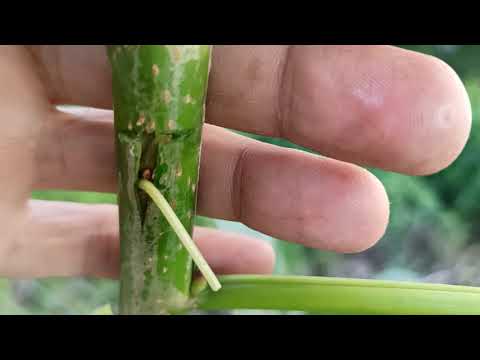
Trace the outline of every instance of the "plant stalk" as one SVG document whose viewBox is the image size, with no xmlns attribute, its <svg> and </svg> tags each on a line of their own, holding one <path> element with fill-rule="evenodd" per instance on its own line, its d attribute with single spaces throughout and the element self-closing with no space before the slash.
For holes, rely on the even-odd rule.
<svg viewBox="0 0 480 360">
<path fill-rule="evenodd" d="M 296 311 L 316 314 L 337 315 L 480 315 L 480 288 L 473 287 L 420 283 L 319 277 L 232 275 L 220 277 L 222 290 L 218 292 L 213 292 L 205 286 L 198 293 L 196 301 L 197 308 L 204 310 L 265 310 Z"/>
<path fill-rule="evenodd" d="M 111 62 L 118 175 L 118 194 L 121 252 L 120 297 L 119 314 L 169 314 L 182 313 L 191 307 L 190 290 L 194 264 L 189 254 L 158 208 L 147 194 L 137 187 L 141 179 L 150 180 L 163 195 L 186 230 L 192 235 L 196 206 L 200 155 L 211 54 L 211 47 L 207 45 L 176 46 L 172 45 L 114 45 L 108 47 L 108 55 Z"/>
</svg>

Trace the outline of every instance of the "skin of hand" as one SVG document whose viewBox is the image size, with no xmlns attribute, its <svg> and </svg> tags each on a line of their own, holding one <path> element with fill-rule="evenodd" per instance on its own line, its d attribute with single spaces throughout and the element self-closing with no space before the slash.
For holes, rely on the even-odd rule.
<svg viewBox="0 0 480 360">
<path fill-rule="evenodd" d="M 313 248 L 353 254 L 371 247 L 384 235 L 389 219 L 389 202 L 383 186 L 363 165 L 411 175 L 429 175 L 444 169 L 456 159 L 466 144 L 471 128 L 471 107 L 467 93 L 460 79 L 450 67 L 438 59 L 391 46 L 214 46 L 199 187 L 199 215 L 241 222 L 254 229 L 282 240 L 295 242 Z M 31 190 L 57 189 L 108 192 L 116 192 L 116 179 L 110 70 L 104 46 L 0 46 L 0 189 L 0 276 L 12 278 L 71 276 L 117 277 L 119 268 L 118 214 L 116 206 L 30 201 Z M 195 240 L 214 270 L 219 273 L 271 273 L 275 258 L 271 247 L 261 240 L 197 227 L 194 233 Z M 285 139 L 318 152 L 321 156 L 262 143 L 233 133 L 226 128 Z M 84 110 L 60 111 L 57 106 L 70 104 L 89 108 Z"/>
</svg>

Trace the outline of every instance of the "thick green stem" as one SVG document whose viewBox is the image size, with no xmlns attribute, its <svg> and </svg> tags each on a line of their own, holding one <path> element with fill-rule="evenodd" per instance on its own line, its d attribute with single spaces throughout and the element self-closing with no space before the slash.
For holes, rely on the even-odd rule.
<svg viewBox="0 0 480 360">
<path fill-rule="evenodd" d="M 268 310 L 299 311 L 318 314 L 361 315 L 480 315 L 480 289 L 472 287 L 402 282 L 313 277 L 239 276 L 221 276 L 222 290 L 218 292 L 213 292 L 204 286 L 200 287 L 204 290 L 196 290 L 198 308 L 205 310 L 259 309 Z"/>
<path fill-rule="evenodd" d="M 211 51 L 211 47 L 206 45 L 179 46 L 155 45 L 117 45 L 107 47 L 112 69 L 118 175 L 118 195 L 120 222 L 121 256 L 120 314 L 154 314 L 183 312 L 190 307 L 190 290 L 193 267 L 192 259 L 158 208 L 144 192 L 138 188 L 138 182 L 143 178 L 150 180 L 166 199 L 187 231 L 192 234 L 195 213 L 201 143 Z"/>
</svg>

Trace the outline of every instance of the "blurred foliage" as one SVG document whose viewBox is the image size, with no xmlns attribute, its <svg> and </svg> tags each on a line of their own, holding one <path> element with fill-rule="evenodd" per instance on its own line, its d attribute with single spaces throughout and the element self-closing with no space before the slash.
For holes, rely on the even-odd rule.
<svg viewBox="0 0 480 360">
<path fill-rule="evenodd" d="M 480 77 L 480 68 L 478 65 L 478 61 L 480 53 L 480 49 L 478 45 L 401 45 L 403 48 L 428 54 L 440 58 L 451 66 L 459 75 L 463 79 L 468 79 Z"/>
<path fill-rule="evenodd" d="M 383 239 L 373 248 L 360 254 L 343 255 L 303 248 L 299 245 L 271 239 L 277 254 L 276 274 L 284 274 L 334 276 L 441 282 L 455 284 L 480 285 L 480 266 L 478 262 L 480 254 L 480 226 L 475 220 L 480 218 L 480 207 L 477 202 L 480 197 L 480 168 L 479 164 L 480 144 L 480 90 L 478 86 L 480 77 L 480 66 L 475 65 L 480 56 L 480 45 L 402 45 L 402 47 L 436 56 L 444 60 L 456 70 L 466 84 L 471 99 L 474 117 L 471 136 L 465 150 L 451 167 L 437 174 L 427 177 L 411 177 L 375 170 L 371 170 L 384 184 L 391 202 L 390 225 Z M 98 314 L 111 312 L 105 305 L 110 304 L 115 312 L 118 290 L 118 282 L 109 280 L 77 279 L 55 279 L 20 281 L 0 280 L 0 313 L 17 314 Z M 32 197 L 37 199 L 91 203 L 116 203 L 116 195 L 104 194 L 54 191 L 33 193 Z M 200 217 L 196 220 L 198 225 L 223 228 L 228 230 L 239 231 L 237 226 L 230 227 L 226 222 L 216 222 L 211 219 Z M 245 134 L 259 140 L 280 146 L 308 150 L 283 140 Z M 253 235 L 251 231 L 245 227 L 245 234 Z"/>
</svg>

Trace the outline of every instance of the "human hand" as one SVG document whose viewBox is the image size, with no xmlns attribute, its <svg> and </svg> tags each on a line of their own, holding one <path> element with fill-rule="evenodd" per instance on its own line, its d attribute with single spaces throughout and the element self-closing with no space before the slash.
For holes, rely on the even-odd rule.
<svg viewBox="0 0 480 360">
<path fill-rule="evenodd" d="M 428 175 L 445 168 L 459 155 L 467 140 L 471 124 L 471 111 L 468 96 L 460 80 L 447 65 L 434 58 L 389 46 L 219 46 L 214 49 L 200 177 L 198 212 L 202 215 L 241 222 L 268 235 L 319 249 L 341 252 L 359 252 L 371 246 L 385 233 L 389 214 L 388 198 L 381 183 L 361 166 L 369 166 L 412 175 Z M 111 102 L 111 74 L 104 46 L 0 46 L 0 117 L 3 123 L 0 138 L 0 226 L 3 235 L 0 241 L 0 276 L 13 278 L 57 276 L 118 276 L 119 266 L 118 214 L 116 206 L 30 201 L 31 190 L 56 189 L 116 192 L 116 170 Z M 273 270 L 274 256 L 272 249 L 260 240 L 197 227 L 194 237 L 209 263 L 218 273 L 267 273 Z M 321 153 L 323 157 L 261 143 L 230 132 L 225 128 L 283 138 Z M 62 112 L 54 106 L 68 104 L 104 109 Z"/>
</svg>

